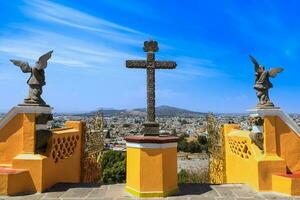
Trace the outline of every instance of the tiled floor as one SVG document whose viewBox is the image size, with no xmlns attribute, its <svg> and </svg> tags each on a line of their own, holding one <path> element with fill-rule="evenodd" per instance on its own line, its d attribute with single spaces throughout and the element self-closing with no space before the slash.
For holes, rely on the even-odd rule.
<svg viewBox="0 0 300 200">
<path fill-rule="evenodd" d="M 106 185 L 88 184 L 58 184 L 45 193 L 39 194 L 24 195 L 20 196 L 10 197 L 0 197 L 0 200 L 9 199 L 32 200 L 45 200 L 56 199 L 67 200 L 84 199 L 115 200 L 138 199 L 125 192 L 125 184 Z M 168 199 L 199 200 L 255 200 L 253 199 L 264 200 L 262 199 L 271 200 L 300 199 L 300 197 L 290 197 L 285 195 L 274 193 L 259 193 L 252 190 L 248 187 L 244 185 L 240 184 L 212 185 L 194 184 L 185 184 L 180 186 L 180 191 L 177 195 L 165 198 Z"/>
</svg>

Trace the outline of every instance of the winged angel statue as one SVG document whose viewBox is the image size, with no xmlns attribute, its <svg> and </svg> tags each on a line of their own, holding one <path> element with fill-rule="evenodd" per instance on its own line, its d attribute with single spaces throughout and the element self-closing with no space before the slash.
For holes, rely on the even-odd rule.
<svg viewBox="0 0 300 200">
<path fill-rule="evenodd" d="M 45 78 L 45 74 L 44 70 L 47 66 L 47 62 L 51 57 L 53 51 L 49 51 L 49 52 L 41 56 L 37 62 L 36 62 L 35 66 L 31 67 L 28 62 L 26 62 L 18 60 L 10 60 L 13 64 L 21 68 L 22 72 L 27 73 L 31 73 L 31 75 L 27 82 L 29 86 L 29 97 L 24 99 L 24 104 L 22 105 L 32 105 L 43 106 L 47 106 L 45 102 L 41 97 L 42 92 L 43 92 L 42 88 L 45 84 L 46 86 Z"/>
<path fill-rule="evenodd" d="M 253 63 L 255 68 L 255 82 L 254 89 L 256 90 L 256 94 L 259 100 L 259 102 L 256 107 L 259 108 L 273 108 L 274 106 L 273 102 L 270 100 L 269 95 L 269 89 L 273 87 L 272 83 L 270 82 L 269 77 L 273 77 L 272 78 L 276 77 L 278 73 L 282 72 L 285 69 L 281 68 L 273 68 L 269 70 L 270 71 L 265 70 L 264 66 L 260 65 L 255 58 L 250 55 L 249 54 L 250 59 Z"/>
</svg>

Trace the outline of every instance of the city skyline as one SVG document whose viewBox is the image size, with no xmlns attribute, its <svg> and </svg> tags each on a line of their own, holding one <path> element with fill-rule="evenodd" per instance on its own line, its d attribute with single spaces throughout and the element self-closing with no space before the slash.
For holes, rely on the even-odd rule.
<svg viewBox="0 0 300 200">
<path fill-rule="evenodd" d="M 100 107 L 122 109 L 144 108 L 146 104 L 146 75 L 144 70 L 126 70 L 125 59 L 145 59 L 145 54 L 142 50 L 144 40 L 153 39 L 159 42 L 160 51 L 156 55 L 158 60 L 172 59 L 177 62 L 177 70 L 157 72 L 157 105 L 167 105 L 202 112 L 235 113 L 244 113 L 247 109 L 254 108 L 258 100 L 253 89 L 254 79 L 254 68 L 248 57 L 249 53 L 267 68 L 281 66 L 286 70 L 273 80 L 274 88 L 270 90 L 270 96 L 275 104 L 290 113 L 300 113 L 297 99 L 300 95 L 300 83 L 296 81 L 299 73 L 297 54 L 299 50 L 299 22 L 297 14 L 300 3 L 292 1 L 288 4 L 277 1 L 222 2 L 214 1 L 209 2 L 191 1 L 176 3 L 172 1 L 114 1 L 104 0 L 96 2 L 71 1 L 57 0 L 53 1 L 25 0 L 0 1 L 1 8 L 0 43 L 0 86 L 2 90 L 0 101 L 0 112 L 6 112 L 11 107 L 21 103 L 27 94 L 28 88 L 26 84 L 29 75 L 20 73 L 18 69 L 8 61 L 13 58 L 27 60 L 32 64 L 42 54 L 50 50 L 55 50 L 46 70 L 46 85 L 44 89 L 43 97 L 48 104 L 55 108 L 55 112 L 84 112 L 94 110 Z"/>
</svg>

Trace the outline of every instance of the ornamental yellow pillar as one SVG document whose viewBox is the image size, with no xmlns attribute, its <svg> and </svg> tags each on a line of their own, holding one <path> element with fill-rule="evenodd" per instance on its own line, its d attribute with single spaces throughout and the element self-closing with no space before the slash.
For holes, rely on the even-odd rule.
<svg viewBox="0 0 300 200">
<path fill-rule="evenodd" d="M 127 169 L 126 188 L 127 192 L 139 197 L 165 197 L 173 194 L 178 191 L 177 178 L 177 145 L 178 137 L 152 136 L 146 136 L 141 135 L 137 136 L 131 136 L 125 137 L 127 149 Z"/>
<path fill-rule="evenodd" d="M 276 127 L 276 116 L 264 116 L 264 146 L 265 156 L 278 156 L 277 153 L 277 146 Z"/>
</svg>

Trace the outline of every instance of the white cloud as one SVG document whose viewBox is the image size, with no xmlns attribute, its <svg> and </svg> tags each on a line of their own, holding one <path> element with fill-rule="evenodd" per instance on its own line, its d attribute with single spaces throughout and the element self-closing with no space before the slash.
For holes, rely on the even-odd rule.
<svg viewBox="0 0 300 200">
<path fill-rule="evenodd" d="M 208 77 L 225 76 L 225 74 L 219 70 L 218 70 L 216 65 L 212 60 L 195 58 L 193 57 L 183 56 L 181 57 L 176 57 L 177 65 L 181 67 L 180 68 L 176 70 L 176 73 L 184 76 L 189 75 L 195 76 Z"/>
<path fill-rule="evenodd" d="M 14 24 L 13 29 L 19 30 L 14 34 L 7 34 L 0 38 L 0 50 L 5 57 L 14 58 L 20 58 L 35 61 L 41 54 L 50 50 L 54 50 L 54 54 L 50 62 L 70 67 L 89 68 L 103 68 L 107 69 L 113 67 L 124 65 L 126 59 L 134 58 L 139 59 L 143 59 L 135 55 L 132 50 L 128 50 L 132 47 L 141 47 L 146 36 L 146 34 L 125 26 L 120 25 L 104 19 L 99 18 L 72 8 L 48 1 L 34 0 L 25 0 L 25 6 L 21 7 L 21 11 L 25 14 L 38 21 L 44 21 L 43 27 L 34 25 L 35 23 L 28 24 L 24 23 L 22 25 Z M 51 28 L 47 26 L 47 22 L 55 24 Z M 75 34 L 72 28 L 77 28 Z"/>
<path fill-rule="evenodd" d="M 83 12 L 72 8 L 48 1 L 34 0 L 30 1 L 26 0 L 25 5 L 21 10 L 27 15 L 37 20 L 43 20 L 45 23 L 50 22 L 63 27 L 54 27 L 49 28 L 44 24 L 46 28 L 34 27 L 31 24 L 15 25 L 14 28 L 18 29 L 19 34 L 6 35 L 5 37 L 0 38 L 0 51 L 11 58 L 17 58 L 28 59 L 35 61 L 41 54 L 50 50 L 54 50 L 54 54 L 50 62 L 70 67 L 83 68 L 83 69 L 90 68 L 106 70 L 124 65 L 126 59 L 146 59 L 143 57 L 136 56 L 131 47 L 141 47 L 146 34 L 140 32 L 135 30 Z M 182 76 L 186 77 L 187 75 L 207 77 L 223 75 L 216 67 L 213 61 L 204 59 L 198 59 L 191 57 L 186 57 L 182 56 L 175 59 L 180 67 L 171 76 Z M 72 34 L 71 28 L 77 28 L 76 34 Z M 159 45 L 164 47 L 169 45 L 163 44 Z M 94 32 L 97 33 L 95 37 Z"/>
<path fill-rule="evenodd" d="M 91 67 L 113 67 L 122 65 L 125 61 L 126 58 L 134 58 L 143 59 L 122 48 L 115 49 L 99 42 L 99 44 L 95 44 L 91 41 L 87 40 L 82 40 L 79 38 L 72 38 L 56 33 L 31 29 L 22 28 L 24 34 L 10 38 L 0 39 L 0 51 L 7 54 L 10 58 L 21 58 L 28 59 L 35 61 L 41 54 L 50 50 L 54 50 L 54 55 L 51 60 L 51 62 L 71 67 L 84 67 L 82 68 Z"/>
<path fill-rule="evenodd" d="M 114 34 L 116 29 L 118 31 L 123 31 L 138 34 L 143 34 L 141 32 L 112 22 L 99 18 L 93 16 L 77 10 L 75 9 L 58 4 L 44 0 L 29 0 L 25 1 L 28 6 L 24 9 L 27 14 L 35 18 L 41 19 L 58 23 L 82 29 L 104 33 L 110 34 Z"/>
</svg>

